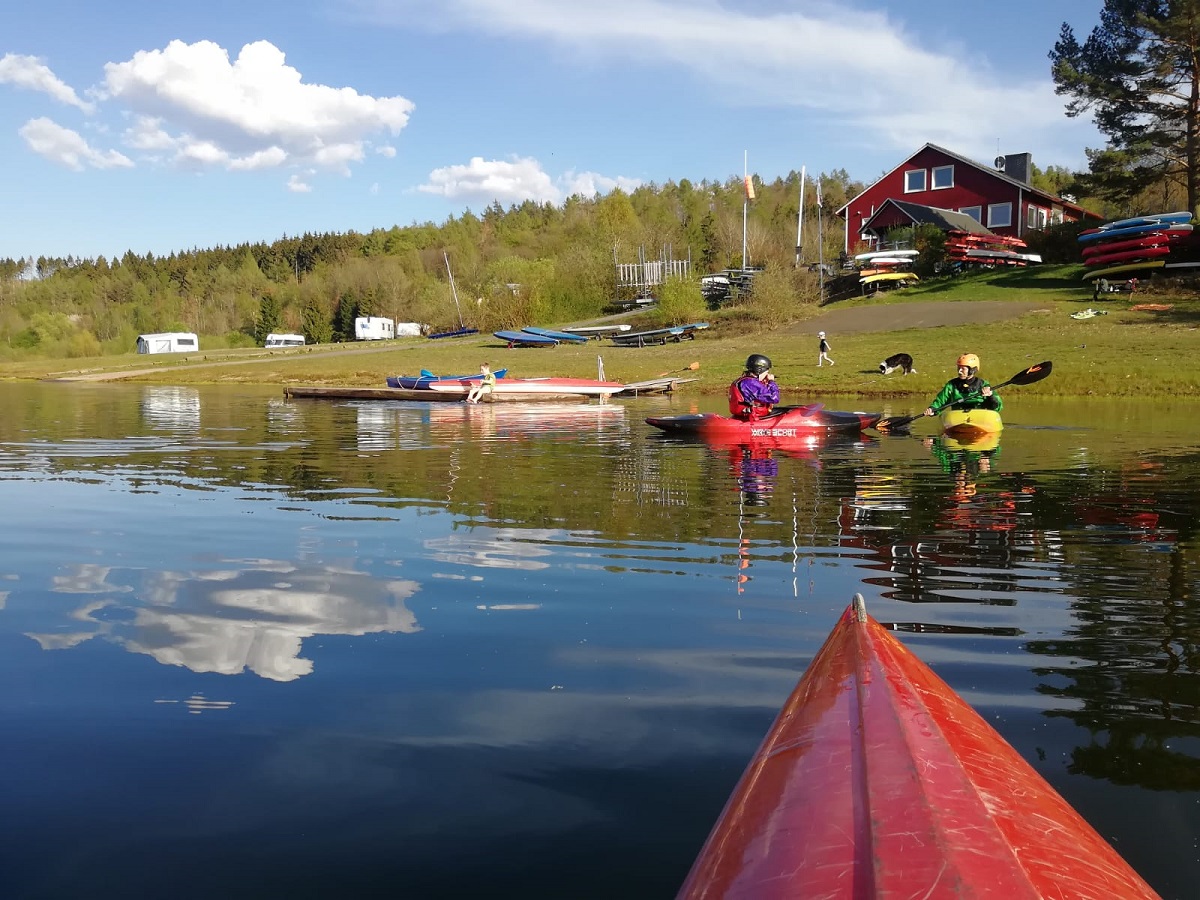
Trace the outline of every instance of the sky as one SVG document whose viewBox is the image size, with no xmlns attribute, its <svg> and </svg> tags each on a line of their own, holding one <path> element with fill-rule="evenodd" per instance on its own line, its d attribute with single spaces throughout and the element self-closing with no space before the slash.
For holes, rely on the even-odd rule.
<svg viewBox="0 0 1200 900">
<path fill-rule="evenodd" d="M 0 56 L 0 259 L 156 255 L 315 233 L 358 231 L 434 222 L 499 203 L 548 202 L 682 179 L 723 181 L 748 171 L 767 181 L 804 168 L 811 174 L 841 170 L 868 184 L 929 141 L 986 164 L 1000 154 L 1030 152 L 1037 166 L 1086 167 L 1085 148 L 1104 146 L 1091 120 L 1068 118 L 1052 84 L 1048 57 L 1064 21 L 1083 39 L 1096 24 L 1104 0 L 1007 0 L 993 11 L 961 0 L 415 0 L 213 0 L 185 4 L 123 0 L 86 4 L 41 0 L 5 10 Z"/>
</svg>

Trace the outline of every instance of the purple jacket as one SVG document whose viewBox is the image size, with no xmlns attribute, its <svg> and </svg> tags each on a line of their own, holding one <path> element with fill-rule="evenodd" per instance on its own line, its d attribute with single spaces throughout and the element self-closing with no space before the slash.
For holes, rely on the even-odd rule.
<svg viewBox="0 0 1200 900">
<path fill-rule="evenodd" d="M 777 383 L 773 381 L 761 381 L 752 375 L 744 375 L 730 386 L 730 414 L 743 418 L 753 417 L 753 413 L 746 409 L 746 404 L 759 409 L 768 408 L 778 403 L 781 397 Z"/>
</svg>

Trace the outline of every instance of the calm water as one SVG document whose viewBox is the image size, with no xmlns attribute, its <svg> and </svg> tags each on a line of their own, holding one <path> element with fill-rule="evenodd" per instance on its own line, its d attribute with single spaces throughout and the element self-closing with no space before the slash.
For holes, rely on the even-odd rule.
<svg viewBox="0 0 1200 900">
<path fill-rule="evenodd" d="M 1051 403 L 1013 389 L 999 446 L 962 449 L 918 422 L 911 436 L 879 436 L 764 453 L 667 441 L 641 422 L 645 415 L 694 407 L 689 397 L 599 405 L 435 405 L 283 400 L 278 390 L 0 384 L 0 722 L 1 867 L 5 897 L 671 897 L 776 711 L 854 593 L 974 706 L 1166 897 L 1194 897 L 1200 878 L 1200 601 L 1197 597 L 1200 404 Z"/>
</svg>

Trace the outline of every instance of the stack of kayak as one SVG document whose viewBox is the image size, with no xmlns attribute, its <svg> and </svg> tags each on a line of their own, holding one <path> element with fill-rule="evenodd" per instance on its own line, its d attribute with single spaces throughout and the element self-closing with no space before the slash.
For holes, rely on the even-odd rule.
<svg viewBox="0 0 1200 900">
<path fill-rule="evenodd" d="M 1190 211 L 1181 211 L 1123 219 L 1081 232 L 1078 238 L 1086 271 L 1082 278 L 1086 280 L 1117 278 L 1123 280 L 1138 272 L 1151 272 L 1157 269 L 1186 269 L 1200 265 L 1196 260 L 1197 244 L 1194 237 Z"/>
<path fill-rule="evenodd" d="M 812 661 L 743 774 L 681 888 L 678 898 L 961 898 L 1114 898 L 1148 900 L 1159 896 L 1114 849 L 994 728 L 882 625 L 867 615 L 861 595 L 856 596 Z"/>
<path fill-rule="evenodd" d="M 918 281 L 918 276 L 910 270 L 919 255 L 919 251 L 910 249 L 886 249 L 857 254 L 853 259 L 859 275 L 859 282 L 865 289 L 880 290 L 889 287 L 897 287 Z"/>
<path fill-rule="evenodd" d="M 994 267 L 999 266 L 1025 266 L 1029 264 L 1042 262 L 1041 255 L 1029 253 L 1026 242 L 1019 237 L 994 234 L 980 234 L 957 230 L 951 230 L 946 233 L 945 250 L 948 258 L 964 266 Z"/>
</svg>

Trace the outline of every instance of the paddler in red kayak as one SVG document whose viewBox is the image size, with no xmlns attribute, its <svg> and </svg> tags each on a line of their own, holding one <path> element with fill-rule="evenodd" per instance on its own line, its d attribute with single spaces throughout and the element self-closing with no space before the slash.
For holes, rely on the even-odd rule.
<svg viewBox="0 0 1200 900">
<path fill-rule="evenodd" d="M 770 372 L 771 360 L 763 354 L 752 354 L 747 359 L 744 374 L 731 384 L 729 390 L 729 406 L 731 415 L 739 420 L 751 421 L 763 418 L 770 414 L 774 405 L 780 401 L 780 393 L 774 377 Z"/>
</svg>

